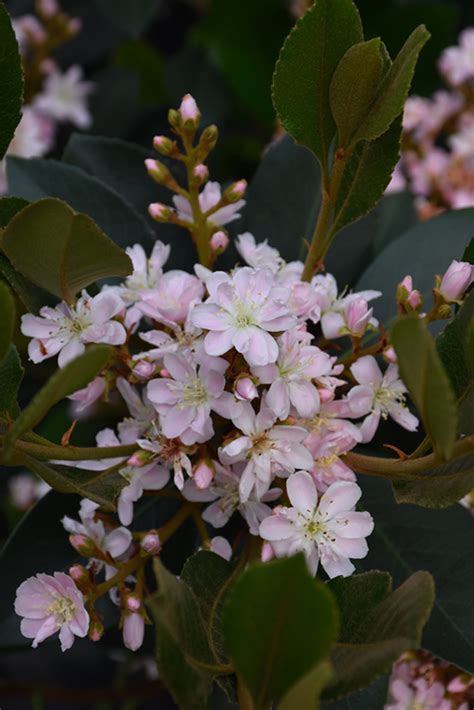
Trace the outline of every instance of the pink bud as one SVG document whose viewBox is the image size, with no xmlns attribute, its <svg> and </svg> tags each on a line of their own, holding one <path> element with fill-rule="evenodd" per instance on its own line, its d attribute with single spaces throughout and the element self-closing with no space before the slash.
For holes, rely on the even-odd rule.
<svg viewBox="0 0 474 710">
<path fill-rule="evenodd" d="M 345 319 L 348 330 L 353 335 L 359 337 L 363 335 L 372 316 L 373 310 L 368 307 L 367 301 L 363 298 L 357 298 L 350 301 L 345 308 Z"/>
<path fill-rule="evenodd" d="M 38 0 L 37 7 L 39 13 L 46 17 L 51 17 L 59 12 L 59 8 L 56 0 Z"/>
<path fill-rule="evenodd" d="M 97 621 L 92 624 L 89 630 L 88 636 L 91 641 L 95 642 L 100 641 L 104 633 L 104 629 L 103 624 Z"/>
<path fill-rule="evenodd" d="M 136 596 L 132 594 L 130 594 L 129 596 L 128 594 L 126 601 L 126 605 L 128 610 L 134 612 L 139 611 L 141 607 L 141 600 Z"/>
<path fill-rule="evenodd" d="M 174 144 L 172 140 L 165 136 L 155 136 L 153 140 L 153 146 L 157 152 L 163 155 L 168 155 L 172 152 L 174 148 Z"/>
<path fill-rule="evenodd" d="M 86 577 L 88 580 L 88 575 L 87 571 L 84 566 L 77 564 L 69 567 L 69 575 L 73 578 L 75 582 L 79 582 L 84 580 Z"/>
<path fill-rule="evenodd" d="M 144 162 L 148 173 L 156 182 L 160 184 L 165 183 L 170 176 L 170 172 L 166 166 L 158 160 L 150 159 L 146 159 Z"/>
<path fill-rule="evenodd" d="M 201 461 L 198 465 L 194 471 L 193 477 L 197 488 L 202 490 L 208 488 L 212 481 L 214 476 L 214 471 L 212 467 L 205 461 Z"/>
<path fill-rule="evenodd" d="M 144 627 L 145 623 L 142 615 L 138 613 L 130 613 L 125 616 L 123 623 L 123 638 L 124 644 L 129 650 L 134 651 L 138 650 L 142 645 L 144 637 Z"/>
<path fill-rule="evenodd" d="M 408 275 L 404 277 L 404 279 L 400 282 L 399 286 L 404 288 L 409 294 L 413 289 L 413 281 L 411 275 Z"/>
<path fill-rule="evenodd" d="M 158 221 L 168 221 L 174 211 L 167 206 L 161 203 L 153 203 L 149 205 L 148 210 L 149 213 L 152 218 Z"/>
<path fill-rule="evenodd" d="M 160 371 L 160 375 L 165 378 L 170 378 L 171 376 L 170 372 L 165 368 L 162 368 Z"/>
<path fill-rule="evenodd" d="M 412 309 L 415 310 L 422 304 L 422 297 L 420 293 L 416 288 L 409 293 L 407 300 L 407 304 L 409 304 Z"/>
<path fill-rule="evenodd" d="M 269 542 L 265 542 L 262 546 L 261 553 L 261 558 L 262 562 L 267 562 L 273 559 L 274 555 L 273 548 L 272 548 L 270 543 Z"/>
<path fill-rule="evenodd" d="M 328 389 L 322 388 L 318 390 L 321 402 L 325 403 L 326 402 L 330 401 L 333 397 L 333 392 Z"/>
<path fill-rule="evenodd" d="M 240 400 L 250 401 L 259 395 L 256 386 L 251 378 L 247 376 L 238 379 L 235 385 L 235 393 L 236 397 Z"/>
<path fill-rule="evenodd" d="M 209 173 L 207 166 L 201 163 L 201 164 L 196 165 L 193 170 L 193 175 L 201 181 L 207 180 Z"/>
<path fill-rule="evenodd" d="M 132 467 L 140 467 L 144 465 L 143 452 L 139 451 L 140 452 L 136 452 L 129 457 L 127 461 L 127 464 Z"/>
<path fill-rule="evenodd" d="M 183 98 L 180 107 L 179 111 L 183 122 L 189 121 L 194 122 L 198 121 L 200 117 L 200 113 L 199 109 L 195 100 L 191 94 L 186 94 Z"/>
<path fill-rule="evenodd" d="M 439 288 L 441 295 L 449 302 L 459 300 L 472 282 L 474 277 L 474 268 L 470 263 L 453 260 L 453 261 L 445 273 L 441 281 Z"/>
<path fill-rule="evenodd" d="M 390 346 L 384 350 L 383 355 L 386 360 L 390 363 L 396 364 L 395 363 L 397 362 L 397 358 L 396 353 L 393 347 L 391 346 Z"/>
<path fill-rule="evenodd" d="M 150 379 L 153 375 L 155 370 L 155 366 L 151 363 L 145 360 L 140 360 L 134 365 L 132 372 L 136 377 L 142 380 L 146 380 Z"/>
<path fill-rule="evenodd" d="M 229 243 L 229 238 L 225 232 L 221 230 L 214 233 L 211 238 L 210 243 L 211 247 L 213 251 L 222 250 L 222 251 L 226 249 Z"/>
<path fill-rule="evenodd" d="M 78 553 L 86 557 L 92 556 L 97 553 L 97 549 L 95 543 L 89 538 L 81 534 L 73 534 L 69 536 L 69 538 L 71 544 Z"/>
<path fill-rule="evenodd" d="M 67 25 L 69 32 L 74 35 L 80 32 L 82 28 L 82 22 L 80 18 L 70 18 Z"/>
<path fill-rule="evenodd" d="M 141 546 L 144 551 L 148 554 L 153 555 L 159 554 L 161 547 L 161 542 L 158 533 L 153 531 L 150 531 L 142 538 L 141 542 Z"/>
<path fill-rule="evenodd" d="M 225 199 L 229 202 L 235 202 L 242 198 L 246 191 L 247 187 L 247 181 L 242 179 L 230 185 L 225 191 L 224 195 Z"/>
</svg>

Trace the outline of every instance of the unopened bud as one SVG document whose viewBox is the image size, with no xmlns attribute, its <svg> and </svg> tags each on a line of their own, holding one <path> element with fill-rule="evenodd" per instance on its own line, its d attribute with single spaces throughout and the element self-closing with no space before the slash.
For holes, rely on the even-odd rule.
<svg viewBox="0 0 474 710">
<path fill-rule="evenodd" d="M 209 487 L 213 479 L 214 475 L 214 470 L 212 466 L 207 462 L 203 460 L 199 463 L 194 471 L 193 476 L 196 485 L 199 489 L 203 490 Z"/>
<path fill-rule="evenodd" d="M 324 403 L 330 401 L 333 397 L 333 392 L 329 389 L 323 388 L 318 389 L 318 390 L 321 402 Z"/>
<path fill-rule="evenodd" d="M 350 334 L 357 337 L 361 337 L 364 333 L 369 322 L 372 316 L 373 310 L 369 308 L 366 300 L 362 298 L 356 298 L 348 303 L 344 312 L 345 320 L 347 328 Z"/>
<path fill-rule="evenodd" d="M 160 371 L 160 376 L 166 378 L 170 378 L 171 376 L 170 372 L 165 368 L 162 368 Z"/>
<path fill-rule="evenodd" d="M 439 288 L 439 292 L 447 302 L 454 302 L 459 300 L 470 285 L 474 278 L 474 266 L 467 262 L 461 262 L 454 260 L 453 261 L 443 276 Z"/>
<path fill-rule="evenodd" d="M 156 555 L 160 553 L 161 547 L 161 543 L 159 535 L 156 531 L 148 531 L 141 540 L 141 547 L 146 553 L 152 555 Z"/>
<path fill-rule="evenodd" d="M 153 180 L 159 184 L 165 183 L 171 176 L 171 174 L 167 167 L 164 164 L 157 160 L 149 159 L 144 160 L 148 174 L 153 178 Z"/>
<path fill-rule="evenodd" d="M 150 454 L 149 452 L 141 449 L 131 455 L 127 460 L 127 465 L 134 467 L 141 467 L 149 462 Z"/>
<path fill-rule="evenodd" d="M 250 376 L 246 376 L 239 378 L 235 384 L 235 393 L 236 397 L 240 400 L 247 401 L 251 401 L 258 396 L 257 388 L 254 382 Z"/>
<path fill-rule="evenodd" d="M 159 135 L 154 137 L 153 141 L 153 145 L 154 149 L 162 155 L 167 156 L 174 152 L 176 145 L 174 141 L 163 135 Z"/>
<path fill-rule="evenodd" d="M 195 100 L 191 94 L 186 94 L 183 98 L 179 109 L 179 113 L 182 120 L 184 124 L 189 124 L 192 128 L 197 128 L 198 126 L 201 115 L 199 109 Z"/>
<path fill-rule="evenodd" d="M 142 605 L 140 598 L 136 595 L 132 593 L 131 593 L 127 596 L 126 601 L 126 607 L 128 610 L 132 612 L 136 612 L 140 610 Z"/>
<path fill-rule="evenodd" d="M 155 368 L 154 364 L 146 360 L 137 361 L 132 370 L 134 376 L 141 380 L 147 380 L 151 378 L 154 374 Z"/>
<path fill-rule="evenodd" d="M 68 20 L 67 27 L 68 30 L 71 35 L 75 35 L 79 33 L 81 31 L 82 27 L 82 22 L 80 18 L 71 18 Z"/>
<path fill-rule="evenodd" d="M 262 562 L 267 562 L 273 559 L 274 555 L 273 548 L 272 548 L 270 543 L 269 542 L 265 542 L 262 546 L 261 553 L 261 558 Z"/>
<path fill-rule="evenodd" d="M 224 251 L 227 247 L 229 243 L 229 236 L 223 231 L 221 230 L 214 233 L 211 238 L 210 243 L 211 249 L 214 251 Z"/>
<path fill-rule="evenodd" d="M 383 352 L 383 356 L 386 361 L 394 365 L 397 361 L 397 356 L 393 346 L 388 346 Z"/>
<path fill-rule="evenodd" d="M 91 641 L 95 642 L 99 641 L 102 637 L 104 633 L 104 625 L 97 619 L 92 621 L 89 628 L 88 636 Z"/>
<path fill-rule="evenodd" d="M 209 171 L 207 166 L 202 163 L 200 163 L 193 168 L 193 176 L 202 184 L 208 179 L 209 175 Z"/>
<path fill-rule="evenodd" d="M 78 553 L 85 557 L 91 557 L 96 556 L 99 551 L 98 550 L 94 542 L 89 538 L 84 535 L 80 534 L 73 534 L 69 536 L 69 538 L 71 544 Z"/>
<path fill-rule="evenodd" d="M 76 583 L 83 583 L 89 581 L 89 575 L 86 569 L 83 565 L 77 564 L 69 567 L 69 574 Z"/>
<path fill-rule="evenodd" d="M 407 275 L 397 286 L 396 299 L 403 313 L 404 312 L 417 311 L 421 306 L 423 300 L 421 294 L 418 290 L 413 288 L 413 281 L 411 276 Z"/>
<path fill-rule="evenodd" d="M 151 217 L 155 220 L 161 222 L 168 222 L 174 213 L 173 209 L 161 203 L 153 203 L 148 206 L 148 211 Z"/>
<path fill-rule="evenodd" d="M 59 8 L 58 3 L 54 0 L 37 0 L 37 9 L 38 13 L 44 17 L 48 18 L 52 17 L 59 12 Z"/>
<path fill-rule="evenodd" d="M 213 150 L 217 142 L 218 138 L 218 129 L 216 125 L 212 124 L 204 129 L 201 135 L 198 146 L 198 154 L 200 157 L 201 161 L 206 158 L 209 153 Z"/>
<path fill-rule="evenodd" d="M 247 181 L 242 179 L 232 184 L 226 189 L 224 193 L 224 197 L 227 202 L 236 202 L 241 199 L 244 195 L 246 191 L 247 187 Z"/>
</svg>

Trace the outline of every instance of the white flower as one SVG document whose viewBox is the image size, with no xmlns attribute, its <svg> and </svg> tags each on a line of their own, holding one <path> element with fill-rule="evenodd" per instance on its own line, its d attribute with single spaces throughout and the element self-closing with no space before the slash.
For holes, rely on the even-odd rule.
<svg viewBox="0 0 474 710">
<path fill-rule="evenodd" d="M 129 530 L 123 527 L 120 527 L 107 531 L 103 523 L 100 519 L 96 520 L 94 515 L 100 506 L 92 501 L 87 499 L 83 499 L 80 504 L 79 515 L 81 523 L 65 515 L 61 521 L 65 530 L 72 534 L 78 534 L 83 535 L 93 541 L 98 549 L 105 553 L 110 554 L 113 558 L 117 558 L 124 554 L 128 549 L 132 541 L 132 536 Z"/>
<path fill-rule="evenodd" d="M 43 114 L 61 122 L 69 121 L 79 128 L 85 129 L 90 127 L 92 123 L 92 118 L 87 106 L 87 97 L 93 89 L 93 84 L 82 80 L 82 70 L 80 66 L 74 65 L 63 73 L 56 69 L 49 73 L 44 82 L 42 91 L 34 100 L 33 107 Z"/>
<path fill-rule="evenodd" d="M 347 396 L 348 405 L 354 417 L 367 416 L 361 426 L 362 442 L 366 443 L 372 439 L 377 429 L 381 417 L 385 419 L 390 416 L 401 426 L 409 431 L 415 431 L 418 426 L 418 419 L 405 407 L 405 398 L 406 388 L 399 377 L 397 364 L 391 364 L 383 375 L 374 357 L 368 355 L 360 358 L 351 366 L 351 371 L 354 377 L 359 384 L 351 389 Z"/>
<path fill-rule="evenodd" d="M 41 308 L 39 317 L 31 314 L 23 315 L 21 321 L 21 333 L 34 339 L 28 345 L 28 353 L 31 360 L 36 363 L 59 354 L 58 361 L 59 367 L 63 367 L 69 362 L 83 353 L 87 343 L 107 343 L 113 345 L 119 345 L 125 343 L 127 335 L 124 326 L 113 319 L 123 308 L 123 303 L 118 295 L 105 291 L 92 298 L 84 291 L 75 306 L 70 306 L 63 302 L 54 308 L 46 307 Z"/>
<path fill-rule="evenodd" d="M 235 202 L 222 207 L 212 214 L 207 220 L 216 225 L 221 226 L 240 218 L 239 210 L 246 204 L 245 200 L 241 199 Z M 218 204 L 222 197 L 221 188 L 218 182 L 209 181 L 199 195 L 199 202 L 201 210 L 204 213 Z M 193 215 L 191 206 L 188 200 L 184 196 L 176 195 L 172 199 L 177 211 L 179 219 L 188 222 L 193 222 Z"/>
<path fill-rule="evenodd" d="M 271 542 L 275 553 L 279 557 L 293 555 L 302 551 L 305 556 L 310 572 L 315 575 L 320 561 L 329 578 L 351 575 L 355 569 L 349 558 L 361 559 L 367 555 L 368 547 L 365 538 L 373 532 L 374 524 L 369 512 L 355 512 L 354 508 L 362 492 L 357 484 L 344 481 L 337 482 L 331 485 L 318 502 L 318 497 L 314 481 L 307 472 L 301 471 L 290 476 L 287 482 L 287 493 L 293 507 L 287 508 L 280 506 L 275 509 L 274 513 L 263 521 L 260 526 L 260 537 Z"/>
<path fill-rule="evenodd" d="M 274 273 L 278 272 L 284 263 L 284 261 L 280 255 L 278 250 L 268 245 L 267 240 L 256 244 L 255 238 L 249 231 L 238 236 L 235 245 L 239 253 L 248 265 L 254 268 L 268 268 Z"/>
<path fill-rule="evenodd" d="M 324 337 L 328 339 L 334 339 L 346 334 L 349 330 L 346 319 L 352 311 L 351 306 L 356 302 L 360 303 L 367 302 L 382 295 L 380 291 L 370 290 L 338 295 L 337 282 L 331 274 L 315 276 L 311 282 L 317 295 L 322 316 L 321 325 Z M 372 317 L 372 309 L 363 308 L 364 313 L 367 317 L 364 323 L 364 327 L 369 324 L 373 327 L 378 326 L 378 321 Z"/>
</svg>

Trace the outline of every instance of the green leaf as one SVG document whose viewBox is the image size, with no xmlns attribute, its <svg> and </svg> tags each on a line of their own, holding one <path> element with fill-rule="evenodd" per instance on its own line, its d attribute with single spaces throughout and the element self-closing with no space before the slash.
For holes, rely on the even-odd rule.
<svg viewBox="0 0 474 710">
<path fill-rule="evenodd" d="M 376 205 L 383 196 L 386 188 L 390 181 L 393 170 L 398 161 L 400 152 L 401 120 L 395 120 L 387 131 L 374 141 L 368 142 L 364 141 L 359 144 L 349 159 L 345 168 L 337 198 L 335 209 L 335 215 L 332 230 L 334 234 L 343 227 L 360 218 Z"/>
<path fill-rule="evenodd" d="M 122 67 L 136 72 L 140 80 L 140 102 L 147 106 L 157 106 L 168 100 L 163 85 L 163 60 L 160 54 L 154 46 L 142 39 L 131 39 L 120 44 L 115 53 L 113 61 L 116 66 Z"/>
<path fill-rule="evenodd" d="M 413 227 L 418 224 L 418 220 L 414 205 L 414 197 L 409 191 L 404 191 L 385 195 L 379 204 L 378 209 L 379 220 L 376 231 L 373 237 L 372 245 L 374 256 L 381 252 L 390 243 Z"/>
<path fill-rule="evenodd" d="M 75 494 L 93 500 L 106 509 L 111 511 L 115 511 L 115 501 L 121 490 L 126 484 L 126 480 L 114 468 L 98 471 L 85 470 L 71 466 L 51 465 L 35 459 L 28 455 L 21 453 L 21 463 L 29 470 L 37 475 L 57 491 L 64 494 Z"/>
<path fill-rule="evenodd" d="M 75 213 L 70 207 L 60 200 L 49 198 L 30 205 L 25 208 L 10 221 L 2 236 L 1 247 L 16 269 L 36 284 L 60 298 L 70 302 L 75 294 L 98 279 L 110 276 L 124 276 L 130 273 L 132 269 L 130 258 L 106 236 L 88 216 Z"/>
<path fill-rule="evenodd" d="M 15 197 L 4 197 L 0 199 L 0 228 L 4 228 L 13 217 L 21 210 L 28 205 L 27 201 L 21 198 Z"/>
<path fill-rule="evenodd" d="M 0 414 L 8 414 L 11 418 L 15 418 L 19 412 L 17 401 L 17 396 L 19 387 L 23 378 L 24 371 L 16 348 L 11 344 L 4 358 L 0 362 Z"/>
<path fill-rule="evenodd" d="M 401 318 L 395 324 L 391 333 L 391 340 L 397 354 L 400 373 L 417 408 L 423 422 L 424 427 L 438 455 L 447 460 L 451 455 L 456 438 L 457 422 L 457 412 L 454 394 L 447 376 L 436 350 L 435 343 L 424 322 L 416 315 Z"/>
<path fill-rule="evenodd" d="M 389 675 L 387 674 L 378 678 L 365 688 L 349 695 L 340 700 L 324 703 L 322 705 L 322 710 L 369 710 L 384 710 L 387 700 L 389 679 Z"/>
<path fill-rule="evenodd" d="M 17 40 L 7 11 L 3 3 L 0 3 L 0 45 L 1 49 L 0 60 L 0 159 L 3 157 L 14 135 L 15 130 L 20 120 L 23 91 L 23 75 Z"/>
<path fill-rule="evenodd" d="M 412 33 L 402 48 L 382 81 L 377 95 L 363 123 L 354 136 L 353 143 L 362 140 L 373 140 L 385 133 L 396 117 L 401 114 L 409 91 L 419 53 L 430 36 L 424 25 L 420 25 Z"/>
<path fill-rule="evenodd" d="M 335 679 L 324 692 L 324 698 L 336 698 L 364 687 L 375 678 L 389 670 L 392 664 L 403 652 L 419 646 L 423 628 L 430 614 L 434 600 L 434 586 L 432 576 L 426 572 L 416 572 L 396 590 L 392 592 L 390 575 L 374 570 L 365 574 L 331 580 L 329 586 L 338 603 L 341 614 L 341 635 L 330 656 L 335 672 Z"/>
<path fill-rule="evenodd" d="M 426 472 L 425 481 L 421 474 L 418 480 L 406 481 L 394 481 L 393 486 L 396 499 L 399 503 L 411 503 L 430 508 L 444 508 L 458 503 L 461 498 L 474 489 L 474 454 L 457 458 Z M 472 428 L 472 400 L 471 403 L 471 417 L 470 422 Z"/>
<path fill-rule="evenodd" d="M 337 608 L 326 586 L 309 575 L 303 555 L 253 566 L 239 578 L 228 595 L 224 605 L 223 628 L 226 647 L 234 663 L 235 668 L 254 700 L 257 708 L 265 708 L 272 700 L 278 701 L 320 661 L 325 658 L 337 634 L 338 621 Z"/>
<path fill-rule="evenodd" d="M 408 274 L 412 275 L 415 287 L 419 289 L 425 299 L 430 299 L 434 281 L 433 274 L 443 274 L 454 258 L 459 258 L 472 234 L 474 219 L 474 208 L 448 212 L 413 227 L 392 241 L 375 258 L 356 283 L 355 290 L 376 289 L 381 291 L 382 295 L 375 303 L 375 316 L 385 323 L 396 315 L 396 302 L 394 297 L 398 283 Z"/>
<path fill-rule="evenodd" d="M 468 261 L 469 263 L 474 264 L 474 238 L 472 238 L 466 248 L 464 252 L 462 260 L 464 261 Z"/>
<path fill-rule="evenodd" d="M 8 351 L 13 335 L 16 318 L 15 307 L 15 303 L 10 290 L 6 284 L 0 281 L 0 312 L 1 316 L 0 325 L 0 364 Z"/>
<path fill-rule="evenodd" d="M 324 175 L 327 171 L 329 147 L 336 131 L 336 126 L 330 110 L 330 84 L 336 68 L 346 51 L 353 45 L 363 40 L 362 28 L 358 12 L 352 0 L 317 0 L 297 23 L 285 41 L 275 68 L 272 91 L 275 109 L 282 125 L 296 140 L 310 148 L 320 161 Z"/>
<path fill-rule="evenodd" d="M 474 609 L 471 603 L 472 599 L 471 581 L 474 574 L 474 565 L 472 553 L 473 530 L 472 515 L 460 505 L 436 511 L 412 505 L 398 504 L 394 501 L 389 482 L 365 476 L 359 476 L 358 481 L 362 488 L 364 505 L 375 519 L 375 529 L 369 540 L 369 553 L 362 563 L 363 568 L 369 570 L 376 568 L 387 570 L 394 578 L 394 585 L 398 585 L 411 574 L 421 568 L 430 572 L 434 578 L 436 590 L 436 598 L 432 614 L 425 628 L 421 644 L 424 648 L 471 673 L 474 672 Z"/>
<path fill-rule="evenodd" d="M 342 58 L 337 67 L 332 78 L 330 88 L 330 103 L 332 112 L 338 131 L 338 146 L 346 146 L 350 144 L 352 136 L 361 126 L 376 95 L 384 70 L 384 60 L 381 49 L 381 40 L 376 38 L 368 41 L 356 44 L 349 48 Z"/>
<path fill-rule="evenodd" d="M 33 429 L 44 417 L 51 408 L 65 397 L 84 387 L 97 376 L 113 355 L 113 347 L 106 345 L 90 345 L 83 354 L 71 361 L 63 369 L 58 369 L 22 412 L 5 438 L 4 447 L 5 452 L 23 434 Z"/>
<path fill-rule="evenodd" d="M 7 174 L 10 188 L 13 193 L 31 201 L 39 200 L 45 197 L 53 197 L 63 200 L 77 212 L 85 214 L 92 218 L 107 235 L 119 246 L 125 247 L 138 242 L 147 248 L 155 239 L 155 235 L 143 216 L 138 214 L 116 191 L 106 186 L 99 180 L 87 174 L 76 167 L 52 160 L 11 157 L 7 161 Z"/>
<path fill-rule="evenodd" d="M 43 305 L 48 305 L 51 300 L 51 295 L 36 286 L 25 279 L 20 273 L 15 270 L 6 257 L 0 253 L 0 276 L 3 277 L 29 312 L 36 313 Z"/>
<path fill-rule="evenodd" d="M 322 690 L 332 678 L 333 672 L 331 665 L 328 661 L 321 661 L 289 690 L 278 705 L 276 710 L 306 710 L 309 708 L 316 710 L 320 707 L 319 699 Z"/>
</svg>

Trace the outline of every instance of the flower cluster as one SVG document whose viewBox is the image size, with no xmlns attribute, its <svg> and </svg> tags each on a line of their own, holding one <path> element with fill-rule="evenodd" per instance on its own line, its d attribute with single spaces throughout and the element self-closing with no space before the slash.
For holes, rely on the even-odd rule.
<svg viewBox="0 0 474 710">
<path fill-rule="evenodd" d="M 66 42 L 80 31 L 80 20 L 70 17 L 60 10 L 56 0 L 36 0 L 36 14 L 25 14 L 14 19 L 13 24 L 22 58 L 24 72 L 25 92 L 22 116 L 14 137 L 7 151 L 7 155 L 29 158 L 43 156 L 53 148 L 58 125 L 67 122 L 81 129 L 87 128 L 91 125 L 92 119 L 87 106 L 87 99 L 93 88 L 91 82 L 83 81 L 81 66 L 73 65 L 63 72 L 50 55 L 54 49 Z M 6 191 L 5 160 L 0 165 L 0 194 Z"/>
<path fill-rule="evenodd" d="M 170 248 L 158 241 L 149 256 L 139 244 L 127 249 L 135 270 L 122 284 L 106 286 L 93 298 L 84 291 L 75 303 L 42 308 L 38 316 L 22 316 L 22 333 L 31 338 L 28 351 L 33 363 L 56 357 L 63 368 L 91 343 L 108 343 L 117 347 L 117 357 L 85 388 L 70 396 L 82 415 L 113 392 L 120 397 L 127 414 L 116 428 L 97 433 L 97 456 L 73 465 L 120 477 L 116 519 L 89 500 L 82 500 L 78 522 L 67 517 L 62 522 L 76 551 L 88 562 L 55 579 L 40 575 L 19 588 L 17 611 L 24 619 L 24 632 L 38 642 L 59 629 L 64 649 L 76 634 L 99 640 L 104 630 L 94 602 L 106 592 L 119 608 L 125 646 L 135 651 L 142 643 L 147 616 L 143 600 L 145 566 L 187 517 L 193 517 L 203 547 L 230 560 L 244 540 L 258 548 L 263 560 L 303 552 L 312 575 L 320 567 L 329 578 L 353 574 L 353 561 L 365 557 L 374 525 L 370 512 L 359 509 L 361 494 L 351 462 L 351 450 L 373 438 L 381 422 L 389 417 L 408 431 L 416 431 L 419 421 L 408 409 L 394 353 L 369 304 L 381 294 L 373 290 L 356 293 L 340 290 L 332 274 L 319 274 L 304 282 L 302 262 L 285 263 L 278 251 L 246 232 L 235 241 L 243 263 L 229 272 L 213 271 L 199 263 L 192 273 L 165 269 Z M 177 211 L 163 205 L 149 208 L 162 219 L 186 224 L 209 266 L 215 257 L 211 244 L 217 235 L 225 243 L 223 227 L 243 205 L 240 182 L 223 191 L 208 181 L 208 168 L 197 171 L 210 147 L 202 145 L 205 128 L 196 147 L 192 144 L 200 113 L 190 95 L 169 118 L 186 151 L 160 135 L 153 144 L 188 166 L 189 190 L 181 187 L 157 165 L 152 167 L 181 199 L 174 199 Z M 158 530 L 129 530 L 145 493 L 179 499 L 182 508 Z M 455 262 L 437 285 L 435 310 L 458 301 L 472 279 L 471 266 Z M 409 276 L 399 288 L 399 304 L 405 303 L 414 290 Z M 234 513 L 242 519 L 239 536 L 225 528 Z"/>
<path fill-rule="evenodd" d="M 422 218 L 428 218 L 445 209 L 474 207 L 474 107 L 472 95 L 472 87 L 474 79 L 474 28 L 468 28 L 461 33 L 458 46 L 450 47 L 443 52 L 439 60 L 438 67 L 449 89 L 437 91 L 430 99 L 412 95 L 406 102 L 403 121 L 402 158 L 387 191 L 394 192 L 408 188 L 416 195 L 418 211 Z"/>
</svg>

